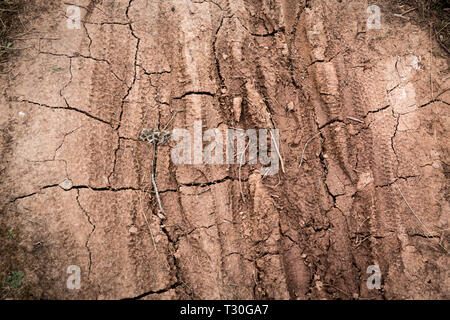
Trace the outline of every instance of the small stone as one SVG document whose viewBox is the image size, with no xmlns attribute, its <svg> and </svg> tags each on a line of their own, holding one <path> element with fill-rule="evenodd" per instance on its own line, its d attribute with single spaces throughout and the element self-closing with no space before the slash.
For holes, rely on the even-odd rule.
<svg viewBox="0 0 450 320">
<path fill-rule="evenodd" d="M 358 134 L 358 131 L 353 127 L 354 126 L 350 124 L 348 127 L 348 132 L 350 135 L 354 135 Z"/>
<path fill-rule="evenodd" d="M 353 299 L 357 300 L 359 297 L 360 296 L 356 293 L 353 293 Z"/>
<path fill-rule="evenodd" d="M 318 290 L 322 290 L 323 284 L 323 282 L 321 281 L 316 281 L 316 286 Z"/>
<path fill-rule="evenodd" d="M 432 165 L 434 167 L 432 168 L 439 169 L 440 167 L 440 165 L 438 161 L 434 161 Z"/>
<path fill-rule="evenodd" d="M 291 101 L 287 106 L 287 110 L 290 112 L 294 111 L 294 103 Z"/>
<path fill-rule="evenodd" d="M 73 186 L 73 184 L 71 180 L 69 179 L 67 179 L 65 180 L 58 185 L 63 189 L 67 191 L 71 189 Z"/>
<path fill-rule="evenodd" d="M 301 257 L 303 259 L 304 259 L 308 256 L 306 254 L 302 254 Z"/>
<path fill-rule="evenodd" d="M 25 115 L 25 113 L 21 111 L 18 113 L 19 117 L 24 117 Z"/>
<path fill-rule="evenodd" d="M 34 250 L 34 246 L 30 243 L 29 243 L 25 245 L 26 250 L 28 253 L 32 253 Z"/>
<path fill-rule="evenodd" d="M 420 69 L 419 65 L 420 59 L 418 57 L 414 56 L 412 60 L 411 65 L 415 70 L 419 70 Z"/>
<path fill-rule="evenodd" d="M 138 231 L 138 229 L 134 226 L 132 226 L 129 230 L 130 234 L 136 234 Z"/>
<path fill-rule="evenodd" d="M 159 213 L 156 215 L 160 218 L 158 219 L 164 220 L 165 218 L 165 216 L 163 214 Z"/>
</svg>

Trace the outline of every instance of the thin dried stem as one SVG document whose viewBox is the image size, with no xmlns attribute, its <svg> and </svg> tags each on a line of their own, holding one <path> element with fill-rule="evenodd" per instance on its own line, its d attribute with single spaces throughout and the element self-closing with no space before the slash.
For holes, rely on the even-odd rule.
<svg viewBox="0 0 450 320">
<path fill-rule="evenodd" d="M 319 131 L 318 133 L 313 136 L 306 142 L 302 152 L 301 158 L 300 162 L 299 167 L 301 167 L 303 162 L 304 156 L 305 151 L 309 143 L 313 140 L 322 133 Z"/>
</svg>

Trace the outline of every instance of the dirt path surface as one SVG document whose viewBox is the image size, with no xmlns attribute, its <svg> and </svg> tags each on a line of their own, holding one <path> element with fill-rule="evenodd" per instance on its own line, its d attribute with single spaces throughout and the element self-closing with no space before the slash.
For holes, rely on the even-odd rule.
<svg viewBox="0 0 450 320">
<path fill-rule="evenodd" d="M 122 0 L 73 0 L 81 9 L 81 28 L 68 29 L 67 1 L 52 0 L 35 6 L 42 16 L 31 23 L 39 35 L 16 43 L 24 49 L 11 63 L 10 73 L 2 75 L 0 177 L 1 276 L 20 270 L 24 272 L 21 289 L 2 288 L 2 297 L 75 299 L 117 299 L 124 298 L 165 299 L 356 299 L 449 298 L 448 220 L 449 206 L 449 121 L 450 85 L 447 60 L 438 53 L 439 45 L 430 39 L 428 30 L 395 16 L 387 1 L 378 1 L 382 16 L 381 29 L 367 30 L 367 1 L 234 0 Z M 261 165 L 175 165 L 171 159 L 174 140 L 155 147 L 138 139 L 143 128 L 183 128 L 193 132 L 194 122 L 201 120 L 204 129 L 217 128 L 224 133 L 229 128 L 279 128 L 279 150 L 284 165 L 275 176 L 261 176 Z M 68 290 L 66 269 L 72 265 L 81 267 L 81 290 Z M 368 290 L 366 268 L 375 264 L 381 269 L 381 289 Z M 153 171 L 165 215 L 160 211 L 151 176 Z"/>
</svg>

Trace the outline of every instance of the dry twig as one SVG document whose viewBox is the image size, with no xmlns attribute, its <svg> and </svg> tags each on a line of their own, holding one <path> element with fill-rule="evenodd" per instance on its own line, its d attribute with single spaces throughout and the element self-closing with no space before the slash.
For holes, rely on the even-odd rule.
<svg viewBox="0 0 450 320">
<path fill-rule="evenodd" d="M 142 200 L 141 195 L 139 192 L 138 195 L 140 206 L 142 210 L 142 214 L 148 228 L 152 241 L 155 251 L 157 251 L 157 249 L 155 241 L 151 228 L 144 210 L 144 208 L 142 205 Z M 140 165 L 137 156 L 133 149 L 133 152 L 135 155 L 136 162 L 138 167 L 138 171 L 140 171 Z"/>
<path fill-rule="evenodd" d="M 284 162 L 282 157 L 281 156 L 278 145 L 273 137 L 272 133 L 273 132 L 269 131 L 271 135 L 271 138 L 275 146 L 276 151 L 280 160 L 282 171 L 284 173 L 285 173 Z"/>
<path fill-rule="evenodd" d="M 242 187 L 241 174 L 241 170 L 242 164 L 244 161 L 245 153 L 247 149 L 249 146 L 250 141 L 249 141 L 246 146 L 243 152 L 241 153 L 239 163 L 238 175 L 240 190 L 241 195 L 242 199 L 244 202 L 246 201 L 244 195 Z"/>
<path fill-rule="evenodd" d="M 319 131 L 318 133 L 313 136 L 306 142 L 302 152 L 301 158 L 299 166 L 300 167 L 302 166 L 304 155 L 306 149 L 309 143 L 313 140 L 322 133 Z"/>
<path fill-rule="evenodd" d="M 153 171 L 151 175 L 152 183 L 154 189 L 158 204 L 160 212 L 163 216 L 165 219 L 166 215 L 165 212 L 162 206 L 162 204 L 159 193 L 154 176 L 154 175 Z"/>
</svg>

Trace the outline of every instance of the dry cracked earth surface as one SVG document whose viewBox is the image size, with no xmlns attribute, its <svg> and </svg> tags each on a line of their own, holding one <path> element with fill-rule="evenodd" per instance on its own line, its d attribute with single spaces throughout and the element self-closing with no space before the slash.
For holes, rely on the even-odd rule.
<svg viewBox="0 0 450 320">
<path fill-rule="evenodd" d="M 10 72 L 1 75 L 0 126 L 0 181 L 1 281 L 13 272 L 23 271 L 21 288 L 12 288 L 2 281 L 1 298 L 60 299 L 414 299 L 448 299 L 450 286 L 448 249 L 449 177 L 449 120 L 450 87 L 448 61 L 426 28 L 397 17 L 389 1 L 377 1 L 382 17 L 380 29 L 366 29 L 368 1 L 282 0 L 71 0 L 33 1 L 38 17 L 29 22 L 35 32 L 14 44 L 22 49 L 9 61 Z M 194 122 L 201 120 L 204 128 L 217 128 L 224 133 L 229 128 L 278 128 L 280 134 L 279 151 L 283 165 L 275 176 L 262 176 L 260 164 L 228 165 L 175 165 L 170 157 L 175 140 L 155 146 L 139 139 L 142 129 L 183 128 L 193 132 Z M 68 266 L 81 267 L 81 290 L 67 289 Z M 381 289 L 369 290 L 367 267 L 378 264 L 381 272 Z M 80 29 L 69 29 L 67 6 L 79 5 L 81 16 Z"/>
</svg>

